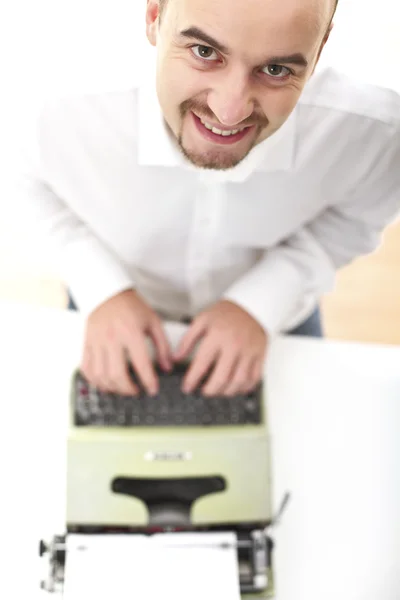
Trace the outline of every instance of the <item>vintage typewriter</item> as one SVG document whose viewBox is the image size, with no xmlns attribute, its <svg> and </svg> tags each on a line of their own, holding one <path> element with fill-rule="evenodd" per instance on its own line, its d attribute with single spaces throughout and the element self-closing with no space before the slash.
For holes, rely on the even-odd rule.
<svg viewBox="0 0 400 600">
<path fill-rule="evenodd" d="M 107 532 L 125 535 L 180 532 L 191 531 L 234 531 L 236 535 L 241 594 L 243 598 L 266 598 L 273 594 L 272 542 L 269 533 L 272 522 L 270 456 L 265 385 L 261 385 L 253 393 L 229 398 L 221 397 L 205 398 L 200 391 L 186 395 L 181 390 L 181 382 L 188 365 L 181 364 L 168 374 L 158 370 L 160 390 L 156 397 L 147 397 L 143 391 L 139 397 L 128 397 L 101 393 L 90 385 L 78 370 L 74 375 L 71 387 L 70 416 L 67 455 L 67 507 L 65 531 L 47 543 L 41 542 L 40 552 L 48 561 L 48 576 L 41 586 L 49 592 L 63 592 L 64 568 L 67 560 L 66 539 L 71 532 L 89 535 Z"/>
</svg>

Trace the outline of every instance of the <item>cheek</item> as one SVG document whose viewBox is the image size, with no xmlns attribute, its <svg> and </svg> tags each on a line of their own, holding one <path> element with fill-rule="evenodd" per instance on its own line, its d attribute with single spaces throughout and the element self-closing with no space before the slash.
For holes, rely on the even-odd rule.
<svg viewBox="0 0 400 600">
<path fill-rule="evenodd" d="M 283 87 L 280 89 L 272 90 L 267 90 L 264 101 L 262 106 L 265 113 L 271 122 L 285 120 L 295 107 L 302 91 L 297 88 L 289 87 Z"/>
<path fill-rule="evenodd" d="M 174 99 L 175 103 L 179 104 L 190 99 L 196 98 L 204 100 L 207 96 L 207 91 L 209 88 L 209 82 L 207 82 L 207 73 L 196 69 L 191 66 L 184 60 L 172 60 L 165 72 L 170 73 L 170 77 L 166 77 L 166 83 L 165 87 L 167 95 Z"/>
</svg>

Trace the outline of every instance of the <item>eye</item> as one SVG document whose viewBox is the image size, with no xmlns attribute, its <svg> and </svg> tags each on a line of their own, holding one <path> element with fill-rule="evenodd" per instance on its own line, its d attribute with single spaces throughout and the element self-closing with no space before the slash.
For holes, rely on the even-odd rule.
<svg viewBox="0 0 400 600">
<path fill-rule="evenodd" d="M 217 55 L 216 51 L 212 48 L 204 45 L 197 45 L 191 47 L 191 50 L 196 57 L 206 61 L 210 61 L 216 59 Z"/>
<path fill-rule="evenodd" d="M 270 76 L 271 77 L 278 79 L 282 79 L 286 77 L 291 74 L 291 70 L 286 67 L 279 65 L 269 65 L 263 69 L 262 68 L 262 72 Z"/>
</svg>

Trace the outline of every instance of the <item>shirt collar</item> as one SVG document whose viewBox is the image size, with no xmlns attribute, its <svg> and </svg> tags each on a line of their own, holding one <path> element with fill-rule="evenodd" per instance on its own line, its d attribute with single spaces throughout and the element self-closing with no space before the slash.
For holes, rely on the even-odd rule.
<svg viewBox="0 0 400 600">
<path fill-rule="evenodd" d="M 269 172 L 290 170 L 293 163 L 297 112 L 295 110 L 279 130 L 269 138 L 255 147 L 241 163 L 232 169 L 224 171 L 203 170 L 195 167 L 183 156 L 172 137 L 165 123 L 158 99 L 155 84 L 147 80 L 140 85 L 138 91 L 138 159 L 139 165 L 146 166 L 177 167 L 197 173 L 203 181 L 223 182 L 227 181 L 240 182 L 246 180 L 254 171 Z"/>
</svg>

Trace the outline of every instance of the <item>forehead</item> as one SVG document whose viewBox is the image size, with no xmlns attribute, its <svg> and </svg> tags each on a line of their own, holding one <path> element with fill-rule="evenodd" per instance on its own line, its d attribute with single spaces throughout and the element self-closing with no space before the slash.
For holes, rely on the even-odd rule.
<svg viewBox="0 0 400 600">
<path fill-rule="evenodd" d="M 298 51 L 311 52 L 320 44 L 329 24 L 330 17 L 333 12 L 333 0 L 272 0 L 169 0 L 168 22 L 175 35 L 187 28 L 194 26 L 201 29 L 232 50 L 248 56 L 271 51 L 275 54 Z"/>
</svg>

